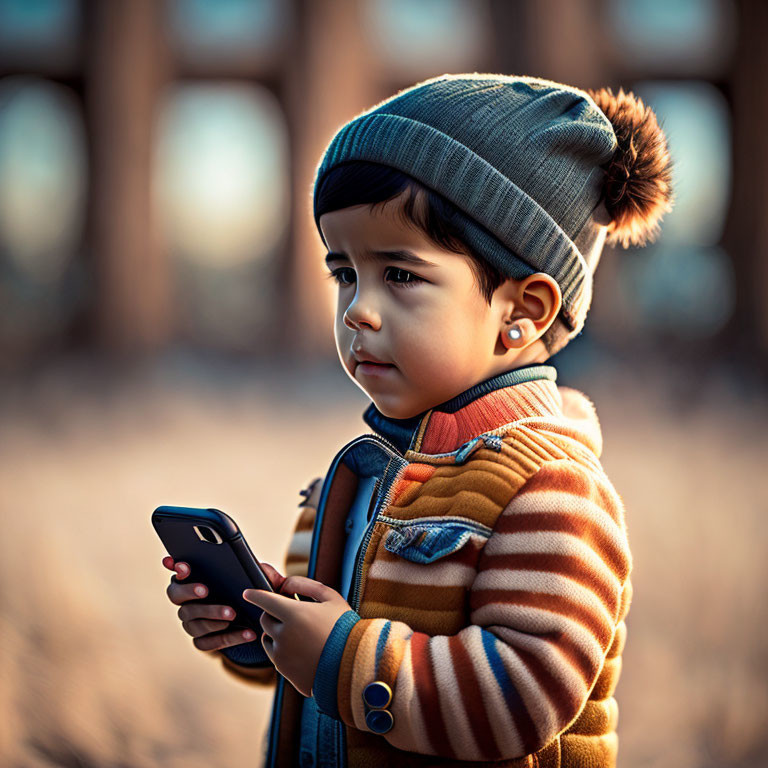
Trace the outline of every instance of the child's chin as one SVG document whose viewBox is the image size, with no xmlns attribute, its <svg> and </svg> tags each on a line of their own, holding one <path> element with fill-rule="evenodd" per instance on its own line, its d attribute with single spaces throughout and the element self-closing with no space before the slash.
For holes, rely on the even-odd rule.
<svg viewBox="0 0 768 768">
<path fill-rule="evenodd" d="M 383 415 L 393 419 L 408 419 L 418 414 L 418 412 L 408 408 L 400 403 L 395 403 L 391 400 L 388 401 L 387 398 L 373 397 L 369 395 L 375 406 Z"/>
</svg>

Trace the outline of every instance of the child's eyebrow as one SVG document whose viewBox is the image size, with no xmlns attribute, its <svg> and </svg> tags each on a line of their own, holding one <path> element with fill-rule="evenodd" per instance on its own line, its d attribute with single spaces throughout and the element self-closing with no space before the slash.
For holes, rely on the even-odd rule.
<svg viewBox="0 0 768 768">
<path fill-rule="evenodd" d="M 387 261 L 398 261 L 417 266 L 437 266 L 436 264 L 420 257 L 410 251 L 404 250 L 368 250 L 361 253 L 361 261 L 368 261 L 382 262 Z M 336 261 L 350 261 L 349 257 L 343 252 L 329 252 L 324 259 L 327 266 Z"/>
</svg>

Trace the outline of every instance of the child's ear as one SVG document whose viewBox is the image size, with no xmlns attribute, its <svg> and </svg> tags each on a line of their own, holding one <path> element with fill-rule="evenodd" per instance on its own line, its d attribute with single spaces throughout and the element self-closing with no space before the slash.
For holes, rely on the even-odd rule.
<svg viewBox="0 0 768 768">
<path fill-rule="evenodd" d="M 539 272 L 520 280 L 509 278 L 498 287 L 494 295 L 494 302 L 499 306 L 502 324 L 505 328 L 511 323 L 522 318 L 529 318 L 538 331 L 545 330 L 557 316 L 562 305 L 562 296 L 560 288 L 556 281 L 548 274 Z"/>
<path fill-rule="evenodd" d="M 519 290 L 515 310 L 515 316 L 529 318 L 539 332 L 545 330 L 557 316 L 562 305 L 562 296 L 560 288 L 556 281 L 549 274 L 539 272 L 532 275 L 519 282 Z"/>
</svg>

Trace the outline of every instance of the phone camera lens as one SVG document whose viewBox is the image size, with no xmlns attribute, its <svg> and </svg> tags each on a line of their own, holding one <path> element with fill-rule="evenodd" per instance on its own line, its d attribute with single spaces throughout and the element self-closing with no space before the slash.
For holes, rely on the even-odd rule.
<svg viewBox="0 0 768 768">
<path fill-rule="evenodd" d="M 204 526 L 200 526 L 201 532 L 206 541 L 212 543 L 216 543 L 216 538 L 213 533 L 208 527 Z"/>
<path fill-rule="evenodd" d="M 193 527 L 198 537 L 203 541 L 214 544 L 222 544 L 222 539 L 216 531 L 210 527 L 202 524 L 193 525 Z"/>
</svg>

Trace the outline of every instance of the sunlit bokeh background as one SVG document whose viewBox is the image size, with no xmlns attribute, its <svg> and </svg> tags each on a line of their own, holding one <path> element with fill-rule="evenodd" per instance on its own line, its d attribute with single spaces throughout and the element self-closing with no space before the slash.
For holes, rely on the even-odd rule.
<svg viewBox="0 0 768 768">
<path fill-rule="evenodd" d="M 332 334 L 333 285 L 323 279 L 322 246 L 310 216 L 313 173 L 334 130 L 365 108 L 416 81 L 448 71 L 539 75 L 583 87 L 629 88 L 653 107 L 667 133 L 674 162 L 675 203 L 656 242 L 643 249 L 605 249 L 597 274 L 593 304 L 583 333 L 552 360 L 561 383 L 581 389 L 595 401 L 604 432 L 603 464 L 625 502 L 635 565 L 635 592 L 618 695 L 620 765 L 629 768 L 756 768 L 768 764 L 768 662 L 766 584 L 768 287 L 768 2 L 746 0 L 0 0 L 0 514 L 0 764 L 10 766 L 233 766 L 253 763 L 267 725 L 272 691 L 242 685 L 191 645 L 164 593 L 169 579 L 149 516 L 158 504 L 219 507 L 237 518 L 258 557 L 281 567 L 302 487 L 325 471 L 339 447 L 367 428 L 360 417 L 369 401 L 340 369 Z"/>
</svg>

